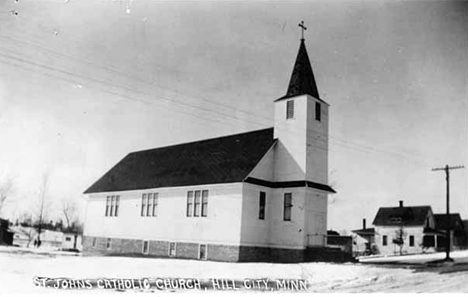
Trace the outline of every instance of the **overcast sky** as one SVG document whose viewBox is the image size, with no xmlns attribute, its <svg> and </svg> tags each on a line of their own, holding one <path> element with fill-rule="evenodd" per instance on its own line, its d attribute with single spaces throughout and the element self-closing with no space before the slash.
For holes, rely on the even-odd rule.
<svg viewBox="0 0 468 297">
<path fill-rule="evenodd" d="M 467 3 L 446 1 L 306 1 L 194 2 L 53 0 L 6 0 L 0 2 L 0 176 L 15 176 L 15 203 L 10 203 L 3 216 L 14 217 L 30 206 L 44 173 L 49 175 L 51 200 L 70 198 L 81 200 L 81 193 L 129 152 L 269 127 L 273 126 L 273 100 L 285 94 L 299 45 L 300 33 L 297 24 L 303 19 L 308 29 L 305 33 L 306 43 L 321 97 L 330 104 L 330 131 L 329 178 L 339 194 L 329 196 L 328 227 L 338 230 L 359 228 L 362 218 L 373 219 L 380 206 L 396 206 L 401 199 L 407 205 L 431 205 L 435 212 L 445 212 L 445 177 L 443 172 L 431 172 L 432 168 L 446 165 L 468 165 L 468 30 Z M 468 219 L 468 177 L 466 169 L 451 172 L 451 210 Z"/>
</svg>

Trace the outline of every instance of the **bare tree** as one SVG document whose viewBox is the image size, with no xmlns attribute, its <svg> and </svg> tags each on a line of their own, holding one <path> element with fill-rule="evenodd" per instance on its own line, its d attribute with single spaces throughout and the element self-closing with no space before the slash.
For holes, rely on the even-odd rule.
<svg viewBox="0 0 468 297">
<path fill-rule="evenodd" d="M 406 233 L 403 227 L 403 225 L 400 225 L 399 230 L 398 228 L 395 232 L 395 238 L 393 239 L 393 243 L 399 246 L 399 254 L 402 255 L 402 251 L 403 247 L 406 237 Z"/>
<path fill-rule="evenodd" d="M 67 199 L 62 201 L 62 212 L 66 222 L 66 228 L 69 228 L 76 223 L 77 215 L 77 207 L 76 202 L 70 199 Z"/>
<path fill-rule="evenodd" d="M 10 198 L 13 193 L 14 189 L 13 184 L 14 186 L 13 178 L 9 177 L 4 178 L 6 179 L 0 180 L 0 216 L 3 208 L 8 199 Z"/>
<path fill-rule="evenodd" d="M 49 206 L 49 204 L 47 200 L 48 190 L 48 185 L 49 181 L 47 173 L 44 173 L 42 179 L 41 184 L 38 191 L 39 205 L 37 216 L 36 229 L 37 227 L 37 237 L 38 245 L 39 247 L 41 242 L 40 237 L 45 220 L 46 222 L 46 217 Z"/>
</svg>

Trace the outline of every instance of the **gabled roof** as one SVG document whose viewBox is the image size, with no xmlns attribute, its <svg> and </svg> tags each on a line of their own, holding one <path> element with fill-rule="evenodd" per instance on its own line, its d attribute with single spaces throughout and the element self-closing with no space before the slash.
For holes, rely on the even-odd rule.
<svg viewBox="0 0 468 297">
<path fill-rule="evenodd" d="M 436 229 L 447 229 L 448 226 L 450 230 L 451 229 L 455 230 L 460 230 L 464 229 L 463 222 L 461 218 L 459 213 L 453 213 L 449 214 L 449 224 L 447 224 L 447 218 L 446 214 L 434 214 L 434 217 Z"/>
<path fill-rule="evenodd" d="M 168 187 L 223 183 L 242 182 L 274 143 L 273 128 L 261 130 L 176 145 L 130 153 L 83 193 L 87 194 L 92 193 Z"/>
<path fill-rule="evenodd" d="M 307 94 L 312 96 L 318 99 L 320 99 L 315 79 L 310 62 L 305 45 L 304 40 L 305 39 L 301 39 L 301 43 L 291 77 L 286 95 L 276 100 L 276 101 L 288 98 Z"/>
<path fill-rule="evenodd" d="M 378 212 L 373 222 L 373 225 L 378 226 L 413 226 L 424 225 L 426 219 L 429 213 L 433 212 L 432 211 L 430 206 L 410 206 L 408 207 L 381 207 Z"/>
<path fill-rule="evenodd" d="M 362 229 L 352 230 L 352 232 L 357 234 L 363 236 L 375 235 L 375 229 L 373 228 L 365 228 L 367 229 Z"/>
</svg>

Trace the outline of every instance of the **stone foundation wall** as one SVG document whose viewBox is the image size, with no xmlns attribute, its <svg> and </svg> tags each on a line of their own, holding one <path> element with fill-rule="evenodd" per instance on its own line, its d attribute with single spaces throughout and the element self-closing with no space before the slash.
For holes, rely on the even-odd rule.
<svg viewBox="0 0 468 297">
<path fill-rule="evenodd" d="M 229 262 L 266 262 L 295 263 L 305 261 L 305 250 L 271 248 L 265 247 L 236 246 L 232 245 L 219 245 L 207 244 L 207 260 Z M 110 247 L 107 249 L 107 238 L 103 237 L 97 237 L 83 236 L 83 253 L 89 255 L 120 255 L 164 258 L 169 256 L 169 241 L 155 241 L 149 240 L 148 254 L 143 254 L 143 240 L 115 238 L 110 239 Z M 190 259 L 199 259 L 199 243 L 187 242 L 176 242 L 176 254 L 175 258 Z M 95 238 L 95 246 L 92 245 Z"/>
</svg>

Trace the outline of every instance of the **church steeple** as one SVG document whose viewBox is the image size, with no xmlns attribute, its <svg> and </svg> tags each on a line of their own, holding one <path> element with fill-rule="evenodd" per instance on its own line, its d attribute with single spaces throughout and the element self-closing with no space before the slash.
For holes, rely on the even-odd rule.
<svg viewBox="0 0 468 297">
<path fill-rule="evenodd" d="M 320 99 L 314 76 L 310 62 L 305 45 L 304 39 L 302 37 L 296 60 L 291 77 L 286 95 L 278 99 L 278 100 L 306 94 L 310 95 L 318 99 Z"/>
</svg>

